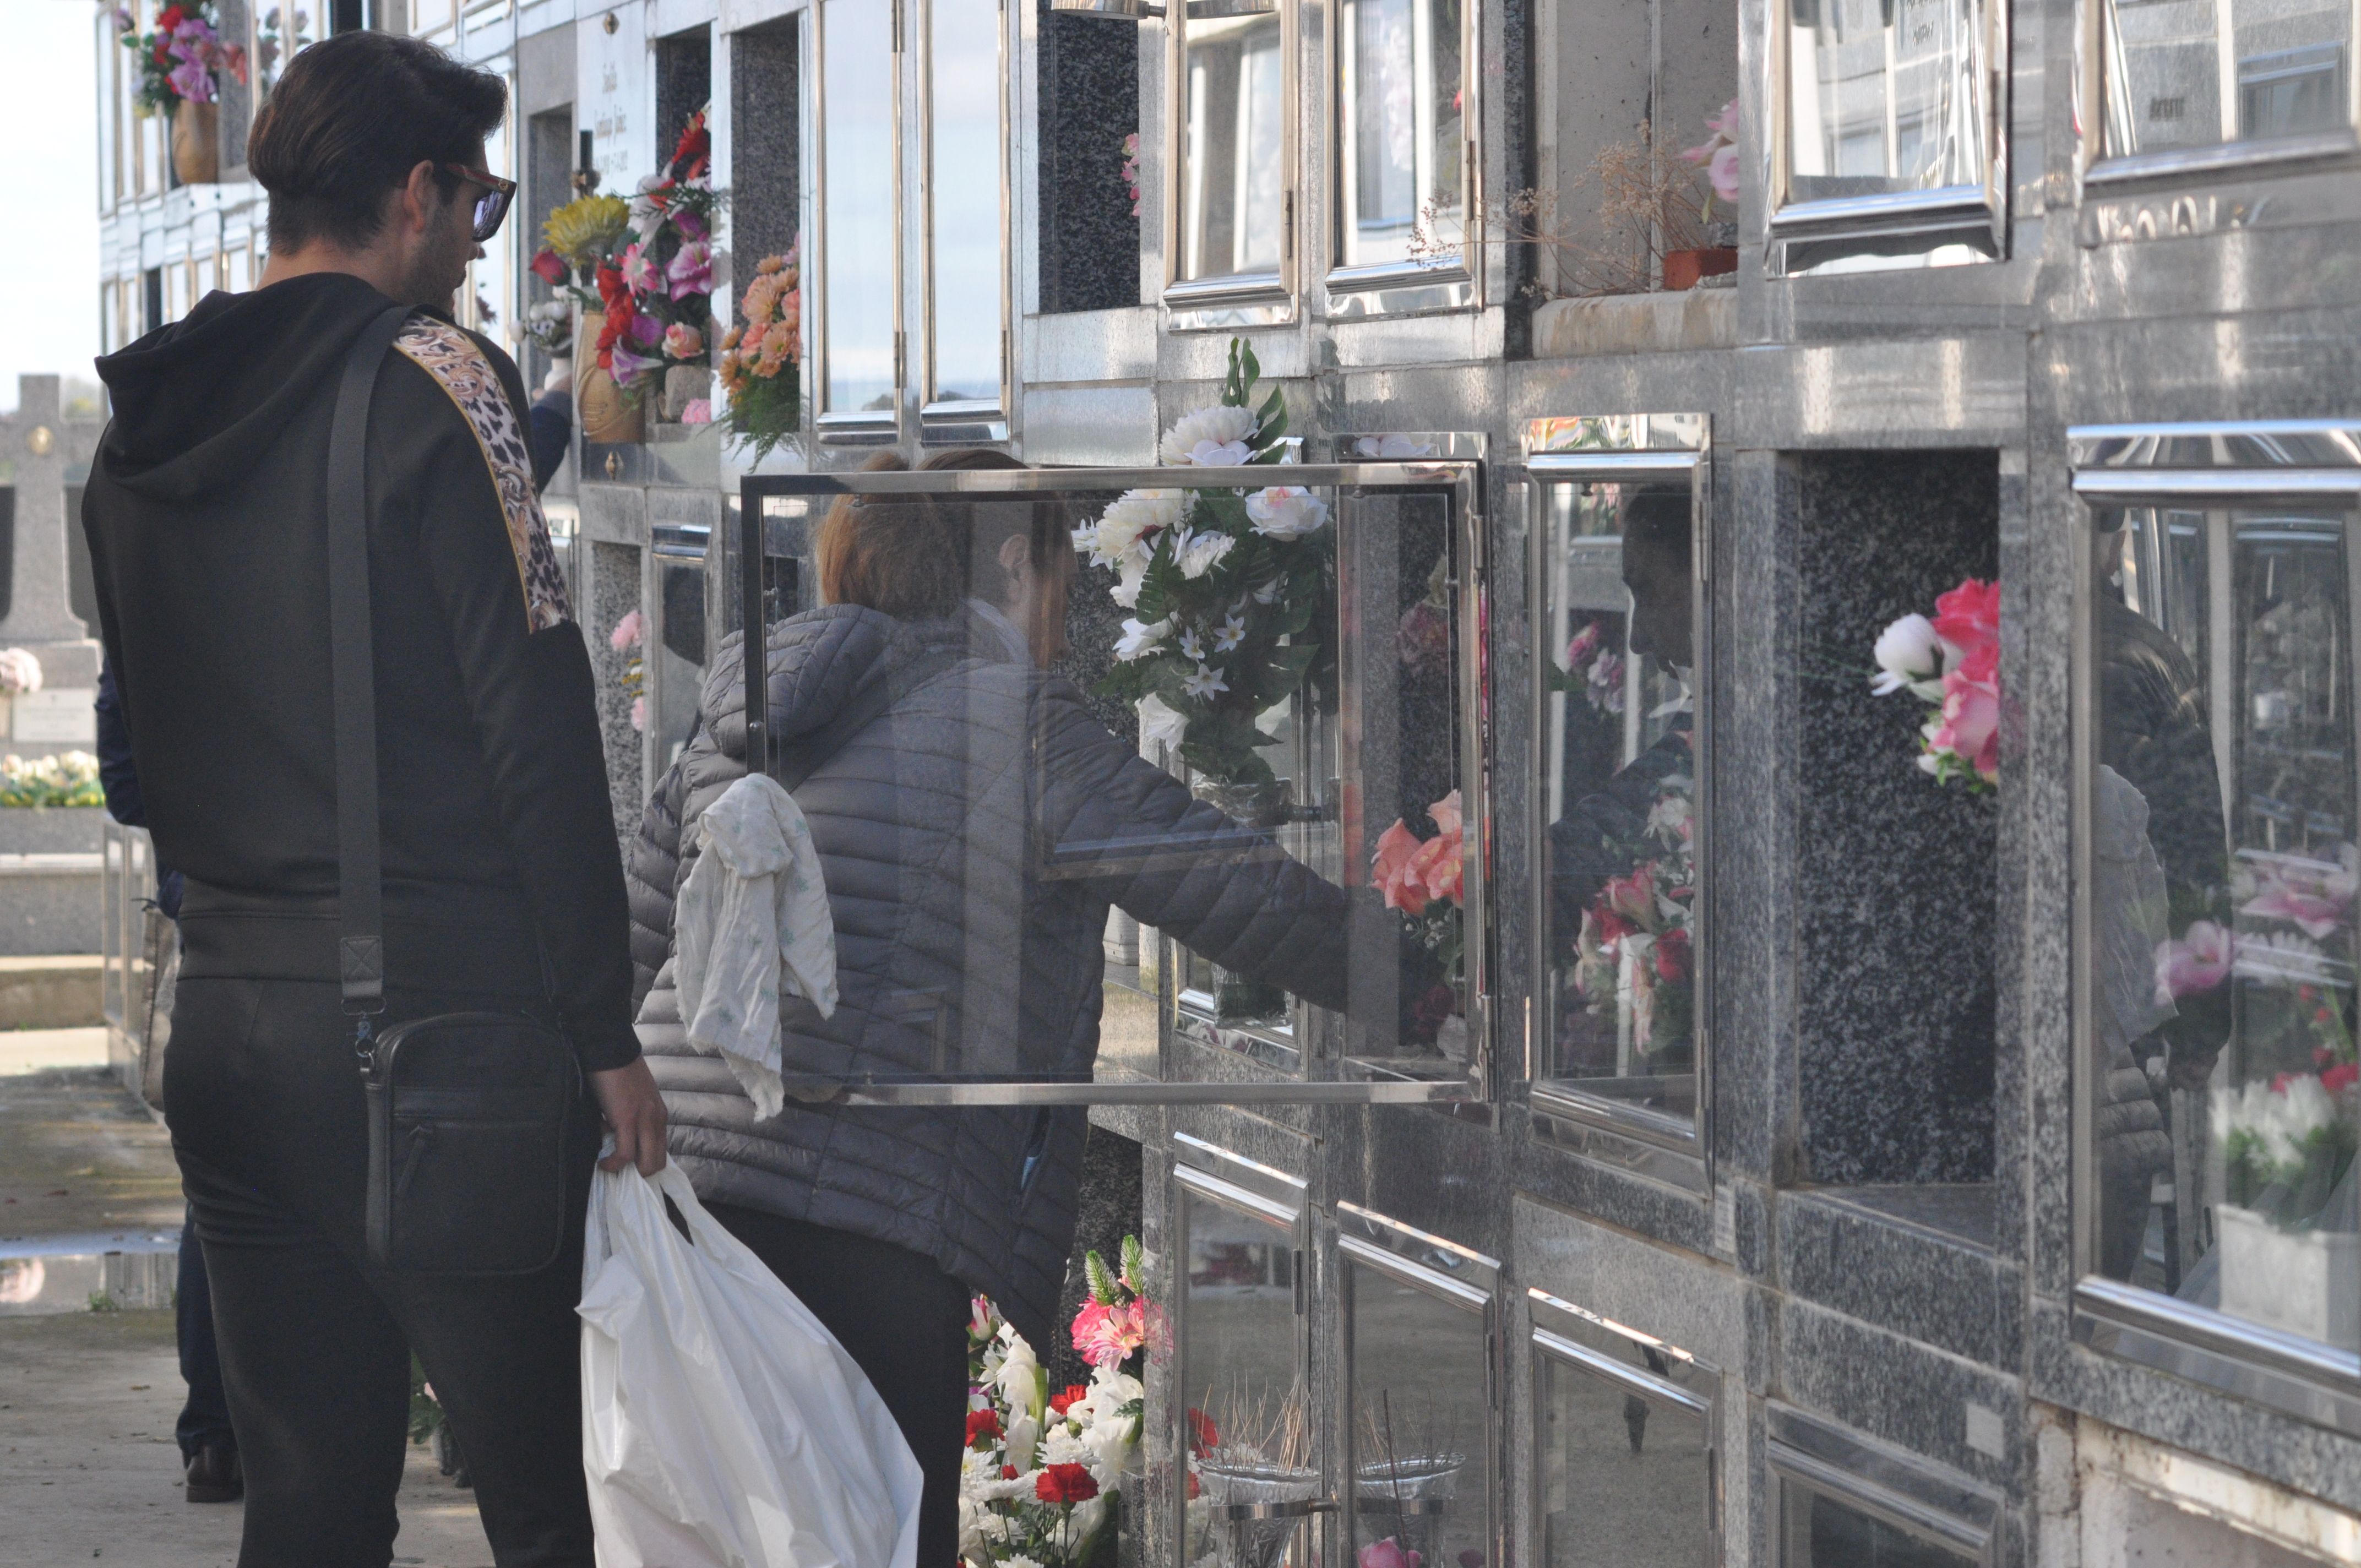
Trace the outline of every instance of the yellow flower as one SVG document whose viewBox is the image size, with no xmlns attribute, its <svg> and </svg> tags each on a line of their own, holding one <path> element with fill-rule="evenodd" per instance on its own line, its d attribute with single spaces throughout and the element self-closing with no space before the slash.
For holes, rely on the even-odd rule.
<svg viewBox="0 0 2361 1568">
<path fill-rule="evenodd" d="M 554 211 L 544 225 L 544 238 L 551 249 L 578 269 L 594 264 L 626 226 L 630 217 L 630 203 L 617 196 L 585 195 Z"/>
</svg>

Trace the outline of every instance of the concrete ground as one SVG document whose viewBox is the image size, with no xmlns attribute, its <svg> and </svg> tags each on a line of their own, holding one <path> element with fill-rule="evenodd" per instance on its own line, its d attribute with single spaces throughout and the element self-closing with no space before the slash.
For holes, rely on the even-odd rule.
<svg viewBox="0 0 2361 1568">
<path fill-rule="evenodd" d="M 55 1568 L 99 1561 L 161 1568 L 225 1568 L 235 1562 L 243 1507 L 185 1503 L 173 1426 L 183 1398 L 170 1310 L 55 1310 L 87 1299 L 89 1282 L 75 1276 L 70 1300 L 48 1303 L 48 1315 L 16 1315 L 0 1304 L 0 1561 L 15 1568 Z M 27 1261 L 50 1258 L 53 1282 L 66 1278 L 93 1244 L 153 1248 L 177 1238 L 183 1212 L 166 1132 L 105 1071 L 104 1030 L 25 1030 L 0 1034 L 0 1272 L 24 1279 Z M 400 1505 L 402 1525 L 393 1561 L 420 1568 L 489 1568 L 490 1558 L 471 1496 L 438 1475 L 426 1449 L 412 1446 Z"/>
</svg>

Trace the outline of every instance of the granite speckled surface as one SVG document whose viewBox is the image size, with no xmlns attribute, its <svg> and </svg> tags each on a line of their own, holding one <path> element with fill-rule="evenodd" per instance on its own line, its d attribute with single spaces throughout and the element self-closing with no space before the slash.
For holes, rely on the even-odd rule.
<svg viewBox="0 0 2361 1568">
<path fill-rule="evenodd" d="M 1993 1171 L 1996 798 L 1936 784 L 1914 765 L 1923 707 L 1909 696 L 1873 697 L 1867 685 L 1875 638 L 1898 615 L 1931 611 L 1936 596 L 1968 577 L 1997 575 L 1997 469 L 1993 453 L 1815 453 L 1799 457 L 1797 860 L 1792 905 L 1799 914 L 1799 1083 L 1806 1168 L 1816 1182 L 1982 1181 Z"/>
<path fill-rule="evenodd" d="M 1126 21 L 1055 12 L 1042 0 L 1038 5 L 1038 235 L 1039 308 L 1043 314 L 1093 310 L 1139 303 L 1141 229 L 1123 172 L 1125 138 L 1140 129 L 1138 29 Z"/>
<path fill-rule="evenodd" d="M 1932 1226 L 1850 1201 L 1844 1189 L 1824 1197 L 1810 1193 L 1784 1194 L 1777 1207 L 1778 1278 L 1789 1292 L 1988 1366 L 2014 1371 L 2021 1362 L 2022 1271 L 1966 1237 L 1946 1234 Z"/>
<path fill-rule="evenodd" d="M 1094 1124 L 1088 1129 L 1082 1157 L 1082 1176 L 1074 1243 L 1054 1322 L 1061 1327 L 1049 1346 L 1038 1347 L 1052 1389 L 1090 1381 L 1091 1366 L 1072 1347 L 1071 1335 L 1061 1329 L 1071 1322 L 1089 1293 L 1083 1260 L 1094 1249 L 1111 1267 L 1120 1268 L 1120 1245 L 1126 1235 L 1140 1235 L 1143 1224 L 1144 1152 L 1141 1144 Z"/>
<path fill-rule="evenodd" d="M 752 280 L 753 264 L 765 256 L 785 254 L 798 233 L 801 161 L 799 78 L 801 15 L 796 14 L 759 27 L 730 33 L 731 199 L 725 236 L 739 280 Z"/>
<path fill-rule="evenodd" d="M 1779 1383 L 1791 1402 L 1961 1472 L 1987 1485 L 2007 1489 L 2017 1480 L 2016 1459 L 2022 1409 L 2019 1380 L 1791 1297 L 1778 1304 Z M 1996 1458 L 1969 1447 L 1968 1406 L 1972 1403 L 2000 1415 L 2004 1453 Z"/>
<path fill-rule="evenodd" d="M 632 696 L 622 685 L 623 674 L 633 653 L 613 650 L 609 640 L 617 624 L 642 603 L 641 552 L 632 546 L 599 543 L 591 544 L 589 612 L 583 629 L 589 647 L 602 740 L 618 834 L 626 850 L 635 835 L 643 801 L 642 736 L 631 724 Z"/>
</svg>

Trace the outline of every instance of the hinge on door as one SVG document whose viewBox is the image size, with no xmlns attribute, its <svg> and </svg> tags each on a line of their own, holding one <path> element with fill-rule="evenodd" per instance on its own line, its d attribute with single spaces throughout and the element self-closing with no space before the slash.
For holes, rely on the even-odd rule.
<svg viewBox="0 0 2361 1568">
<path fill-rule="evenodd" d="M 1283 200 L 1282 237 L 1282 260 L 1293 261 L 1295 249 L 1295 193 L 1291 191 L 1285 193 Z"/>
<path fill-rule="evenodd" d="M 1005 398 L 1013 382 L 1012 344 L 1010 331 L 1004 326 L 1000 334 L 1001 358 L 1001 381 Z"/>
<path fill-rule="evenodd" d="M 1305 1250 L 1297 1247 L 1292 1253 L 1293 1312 L 1298 1317 L 1304 1316 L 1308 1309 L 1308 1292 L 1305 1270 Z"/>
<path fill-rule="evenodd" d="M 906 334 L 898 329 L 895 334 L 894 345 L 895 384 L 897 389 L 906 387 L 907 383 L 906 365 Z"/>
</svg>

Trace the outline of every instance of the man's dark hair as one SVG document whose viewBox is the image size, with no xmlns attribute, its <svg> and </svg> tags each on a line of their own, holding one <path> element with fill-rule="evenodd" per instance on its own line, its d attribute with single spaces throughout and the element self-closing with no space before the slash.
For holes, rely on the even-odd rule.
<svg viewBox="0 0 2361 1568">
<path fill-rule="evenodd" d="M 254 121 L 248 145 L 249 172 L 269 193 L 268 236 L 272 250 L 291 250 L 323 238 L 349 249 L 374 239 L 383 223 L 387 200 L 420 161 L 474 163 L 484 140 L 503 121 L 507 90 L 499 77 L 467 66 L 421 40 L 379 31 L 360 30 L 335 35 L 296 54 Z M 438 168 L 435 178 L 445 201 L 456 194 L 460 181 Z"/>
</svg>

